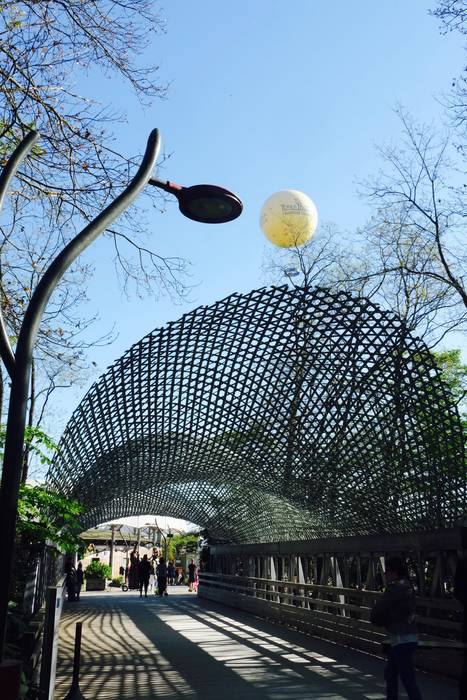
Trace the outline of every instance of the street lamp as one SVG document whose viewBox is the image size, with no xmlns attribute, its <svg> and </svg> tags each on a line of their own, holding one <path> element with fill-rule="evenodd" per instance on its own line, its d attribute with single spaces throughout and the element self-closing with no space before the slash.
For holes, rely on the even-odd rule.
<svg viewBox="0 0 467 700">
<path fill-rule="evenodd" d="M 149 183 L 175 196 L 178 200 L 180 212 L 188 218 L 203 223 L 223 223 L 233 220 L 241 214 L 243 206 L 241 200 L 234 194 L 219 186 L 202 184 L 189 187 L 184 187 L 172 182 L 150 178 Z"/>
<path fill-rule="evenodd" d="M 122 193 L 79 233 L 58 255 L 50 265 L 39 282 L 27 307 L 14 352 L 11 346 L 5 323 L 0 311 L 0 354 L 11 380 L 10 394 L 0 498 L 0 531 L 2 535 L 2 575 L 0 579 L 0 664 L 3 659 L 9 588 L 13 558 L 18 497 L 21 475 L 21 466 L 33 351 L 41 319 L 48 301 L 58 283 L 73 262 L 114 220 L 128 208 L 148 183 L 174 194 L 178 199 L 180 211 L 190 219 L 205 223 L 223 223 L 235 219 L 242 212 L 242 203 L 236 195 L 217 186 L 201 185 L 186 188 L 169 182 L 163 182 L 153 178 L 152 173 L 160 148 L 160 133 L 155 129 L 150 134 L 141 164 L 135 176 Z M 31 151 L 40 134 L 32 130 L 20 143 L 8 161 L 0 177 L 0 208 L 3 203 L 9 184 L 21 163 Z"/>
</svg>

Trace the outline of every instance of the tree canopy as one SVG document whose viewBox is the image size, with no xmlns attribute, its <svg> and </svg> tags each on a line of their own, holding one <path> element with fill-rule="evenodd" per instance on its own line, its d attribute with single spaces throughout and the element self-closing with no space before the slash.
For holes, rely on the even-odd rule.
<svg viewBox="0 0 467 700">
<path fill-rule="evenodd" d="M 81 531 L 78 520 L 79 516 L 84 512 L 84 508 L 76 501 L 57 494 L 42 486 L 34 486 L 23 484 L 20 488 L 20 497 L 18 503 L 18 511 L 17 532 L 22 538 L 30 543 L 45 543 L 51 540 L 59 549 L 69 552 L 75 551 L 83 545 L 77 533 Z"/>
<path fill-rule="evenodd" d="M 76 551 L 82 544 L 78 534 L 81 530 L 78 517 L 84 513 L 84 507 L 74 499 L 70 499 L 58 494 L 46 486 L 27 484 L 23 482 L 20 487 L 17 515 L 17 532 L 26 544 L 43 544 L 50 540 L 60 549 L 67 551 Z M 42 429 L 35 427 L 26 427 L 24 442 L 24 452 L 33 455 L 42 465 L 51 466 L 53 455 L 58 447 L 53 441 Z M 3 460 L 3 452 L 5 440 L 5 426 L 0 424 L 0 459 Z"/>
</svg>

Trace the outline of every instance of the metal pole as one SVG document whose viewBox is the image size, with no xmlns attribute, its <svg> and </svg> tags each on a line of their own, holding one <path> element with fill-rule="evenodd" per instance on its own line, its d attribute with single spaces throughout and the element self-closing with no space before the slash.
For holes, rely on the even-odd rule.
<svg viewBox="0 0 467 700">
<path fill-rule="evenodd" d="M 0 662 L 3 658 L 9 590 L 13 561 L 18 497 L 21 477 L 24 436 L 33 351 L 41 319 L 49 298 L 65 272 L 80 254 L 122 213 L 127 209 L 140 193 L 148 181 L 156 161 L 160 145 L 158 129 L 151 132 L 140 168 L 134 178 L 123 192 L 69 243 L 51 264 L 40 281 L 27 308 L 21 328 L 16 349 L 10 394 L 0 498 L 0 531 L 2 535 L 3 550 L 2 555 L 3 573 L 0 579 Z"/>
<path fill-rule="evenodd" d="M 114 558 L 115 536 L 115 530 L 117 526 L 115 524 L 111 524 L 111 539 L 110 550 L 109 563 L 111 570 L 111 578 L 113 578 L 113 568 Z"/>
<path fill-rule="evenodd" d="M 79 682 L 80 662 L 81 646 L 82 622 L 77 622 L 76 624 L 74 652 L 73 671 L 72 683 L 69 693 L 65 696 L 65 700 L 86 700 L 80 691 Z"/>
<path fill-rule="evenodd" d="M 40 135 L 35 131 L 31 131 L 26 136 L 19 144 L 9 159 L 0 175 L 0 210 L 2 209 L 4 200 L 10 183 L 21 164 L 30 152 Z M 4 321 L 2 312 L 0 306 L 0 354 L 10 377 L 12 377 L 15 369 L 15 358 L 11 346 L 7 330 Z"/>
</svg>

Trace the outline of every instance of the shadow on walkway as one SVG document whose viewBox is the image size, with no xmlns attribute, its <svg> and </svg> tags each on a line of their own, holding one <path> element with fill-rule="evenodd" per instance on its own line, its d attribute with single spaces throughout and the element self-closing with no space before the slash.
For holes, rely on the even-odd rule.
<svg viewBox="0 0 467 700">
<path fill-rule="evenodd" d="M 385 698 L 382 661 L 257 619 L 240 612 L 178 592 L 163 599 L 153 597 L 140 599 L 137 594 L 101 594 L 84 596 L 81 602 L 66 606 L 61 628 L 56 694 L 56 700 L 62 700 L 71 685 L 74 625 L 76 621 L 83 621 L 83 643 L 80 687 L 85 698 L 104 700 L 167 698 L 197 698 L 201 700 L 254 698 L 258 700 L 363 700 L 381 700 Z M 453 700 L 458 696 L 454 684 L 420 674 L 424 700 Z"/>
</svg>

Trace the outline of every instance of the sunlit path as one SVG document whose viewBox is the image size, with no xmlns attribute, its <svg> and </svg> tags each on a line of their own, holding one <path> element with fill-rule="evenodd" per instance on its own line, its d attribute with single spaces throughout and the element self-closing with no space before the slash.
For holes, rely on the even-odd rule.
<svg viewBox="0 0 467 700">
<path fill-rule="evenodd" d="M 56 699 L 62 700 L 70 687 L 73 652 L 74 623 L 80 620 L 84 623 L 80 687 L 85 698 L 105 700 L 164 698 L 196 698 L 203 699 L 254 698 L 260 700 L 305 699 L 342 700 L 381 700 L 385 699 L 382 661 L 257 619 L 232 609 L 207 602 L 187 593 L 184 589 L 170 588 L 170 595 L 162 600 L 153 596 L 141 600 L 138 594 L 120 592 L 83 594 L 81 602 L 66 605 L 62 620 L 57 676 Z M 453 700 L 458 696 L 454 683 L 419 673 L 424 700 Z"/>
</svg>

